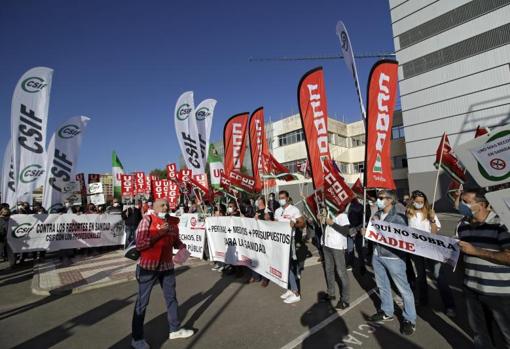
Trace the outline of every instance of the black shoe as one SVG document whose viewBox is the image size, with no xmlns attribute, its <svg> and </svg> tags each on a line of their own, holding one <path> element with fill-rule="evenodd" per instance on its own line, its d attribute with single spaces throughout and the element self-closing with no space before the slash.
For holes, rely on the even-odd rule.
<svg viewBox="0 0 510 349">
<path fill-rule="evenodd" d="M 386 314 L 382 311 L 380 311 L 375 314 L 369 317 L 369 321 L 377 322 L 378 321 L 391 321 L 395 318 L 392 316 L 390 316 Z"/>
<path fill-rule="evenodd" d="M 347 309 L 350 305 L 350 304 L 344 301 L 339 301 L 335 308 L 337 309 L 341 309 L 342 310 Z"/>
<path fill-rule="evenodd" d="M 412 335 L 415 331 L 416 326 L 412 323 L 410 321 L 404 320 L 401 326 L 400 332 L 405 335 Z"/>
</svg>

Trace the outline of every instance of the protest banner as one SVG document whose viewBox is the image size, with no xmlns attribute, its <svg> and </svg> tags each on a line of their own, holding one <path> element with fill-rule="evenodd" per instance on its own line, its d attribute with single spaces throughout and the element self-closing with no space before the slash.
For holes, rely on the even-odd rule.
<svg viewBox="0 0 510 349">
<path fill-rule="evenodd" d="M 179 237 L 181 241 L 185 244 L 192 257 L 203 259 L 204 252 L 205 238 L 205 219 L 200 219 L 198 214 L 183 214 L 178 218 L 180 219 L 179 226 Z"/>
<path fill-rule="evenodd" d="M 106 202 L 104 194 L 100 193 L 96 194 L 93 194 L 88 196 L 89 200 L 89 203 L 93 204 L 97 206 L 106 204 Z"/>
<path fill-rule="evenodd" d="M 123 245 L 125 240 L 124 225 L 123 221 L 120 215 L 97 214 L 43 214 L 41 215 L 12 215 L 10 218 L 7 240 L 10 247 L 14 253 L 28 252 L 33 251 L 48 251 L 50 252 L 67 249 L 94 247 L 118 245 Z"/>
<path fill-rule="evenodd" d="M 370 73 L 367 95 L 367 116 L 365 158 L 366 163 L 364 172 L 365 176 L 364 184 L 366 188 L 382 188 L 394 190 L 396 188 L 392 174 L 391 141 L 391 135 L 397 91 L 398 71 L 398 62 L 390 60 L 382 60 L 375 63 Z"/>
<path fill-rule="evenodd" d="M 264 110 L 262 106 L 253 112 L 250 118 L 249 125 L 249 131 L 250 147 L 252 164 L 253 176 L 255 180 L 255 187 L 258 192 L 263 188 L 262 178 L 263 175 L 269 173 L 268 163 L 266 159 L 269 157 L 269 147 L 267 142 L 264 121 Z"/>
<path fill-rule="evenodd" d="M 353 78 L 363 119 L 366 119 L 366 112 L 364 106 L 360 89 L 359 81 L 354 54 L 351 43 L 345 24 L 341 21 L 337 22 L 336 31 L 338 37 L 339 37 L 341 48 L 343 60 L 347 67 Z"/>
<path fill-rule="evenodd" d="M 89 194 L 96 194 L 103 193 L 103 186 L 101 182 L 96 182 L 94 183 L 90 183 L 88 187 L 89 187 Z"/>
<path fill-rule="evenodd" d="M 7 203 L 11 209 L 12 208 L 15 207 L 16 203 L 15 189 L 16 183 L 14 171 L 12 153 L 12 143 L 10 139 L 6 146 L 4 154 L 2 171 L 1 176 L 1 187 L 0 187 L 2 198 L 2 202 Z"/>
<path fill-rule="evenodd" d="M 70 188 L 69 183 L 74 181 L 75 170 L 78 159 L 82 138 L 87 125 L 90 118 L 83 116 L 76 116 L 62 123 L 52 137 L 49 144 L 47 157 L 46 170 L 44 177 L 43 199 L 42 203 L 43 207 L 50 208 L 54 206 L 60 205 L 78 190 L 74 190 L 74 187 Z"/>
<path fill-rule="evenodd" d="M 180 192 L 178 184 L 174 182 L 170 181 L 169 181 L 167 200 L 169 204 L 170 209 L 176 209 L 179 203 L 180 196 Z"/>
<path fill-rule="evenodd" d="M 123 198 L 126 197 L 132 197 L 134 194 L 134 179 L 132 175 L 121 174 L 120 177 L 121 191 L 121 195 Z"/>
<path fill-rule="evenodd" d="M 167 174 L 167 179 L 175 182 L 176 178 L 177 167 L 175 163 L 171 163 L 166 166 Z"/>
<path fill-rule="evenodd" d="M 195 116 L 194 100 L 192 91 L 189 91 L 182 94 L 177 101 L 174 113 L 174 121 L 176 134 L 185 163 L 187 168 L 191 169 L 196 173 L 204 173 L 205 169 L 205 163 L 202 163 L 202 159 L 205 155 L 206 147 L 206 140 L 201 138 L 198 132 L 197 124 L 197 120 Z"/>
<path fill-rule="evenodd" d="M 478 137 L 455 148 L 456 154 L 465 167 L 478 184 L 483 187 L 492 186 L 505 183 L 510 181 L 510 125 L 506 125 Z"/>
<path fill-rule="evenodd" d="M 504 224 L 507 228 L 510 227 L 510 189 L 504 189 L 502 190 L 490 192 L 485 195 L 486 198 L 489 202 L 491 206 L 498 215 L 500 219 L 502 224 Z"/>
<path fill-rule="evenodd" d="M 224 137 L 223 139 L 224 143 L 224 170 L 225 174 L 229 174 L 232 170 L 240 171 L 243 165 L 246 148 L 246 136 L 248 128 L 248 123 L 249 113 L 240 113 L 229 118 L 225 124 L 223 133 Z"/>
<path fill-rule="evenodd" d="M 212 126 L 214 111 L 217 101 L 213 99 L 207 99 L 203 101 L 196 107 L 195 114 L 198 136 L 200 141 L 201 147 L 201 155 L 202 169 L 205 171 L 209 151 L 208 151 L 210 143 L 210 137 Z M 205 148 L 204 145 L 204 139 L 205 141 Z"/>
<path fill-rule="evenodd" d="M 245 266 L 249 268 L 283 288 L 287 288 L 290 252 L 291 232 L 290 225 L 286 222 L 263 221 L 250 218 L 232 217 L 206 217 L 206 232 L 211 254 L 211 258 L 215 261 L 224 262 L 228 264 Z"/>
<path fill-rule="evenodd" d="M 135 191 L 135 195 L 142 194 L 146 194 L 147 186 L 147 181 L 144 172 L 134 172 L 134 176 L 135 182 L 134 180 L 135 186 L 134 185 Z"/>
<path fill-rule="evenodd" d="M 49 105 L 53 70 L 45 67 L 35 67 L 24 73 L 17 83 L 12 97 L 11 114 L 11 133 L 13 168 L 16 185 L 15 198 L 32 202 L 32 191 L 44 184 L 46 170 L 46 140 Z"/>
<path fill-rule="evenodd" d="M 455 269 L 459 256 L 460 250 L 457 240 L 442 235 L 433 234 L 406 226 L 391 223 L 384 221 L 373 221 L 369 223 L 365 236 L 365 239 L 402 251 L 449 264 Z"/>
<path fill-rule="evenodd" d="M 99 174 L 89 173 L 88 176 L 88 184 L 93 183 L 101 182 L 100 181 L 101 175 Z"/>
<path fill-rule="evenodd" d="M 330 158 L 330 154 L 328 136 L 328 115 L 323 70 L 321 66 L 306 73 L 301 79 L 298 86 L 298 103 L 308 157 L 312 174 L 312 182 L 315 189 L 323 188 L 324 183 L 324 177 L 322 161 Z"/>
</svg>

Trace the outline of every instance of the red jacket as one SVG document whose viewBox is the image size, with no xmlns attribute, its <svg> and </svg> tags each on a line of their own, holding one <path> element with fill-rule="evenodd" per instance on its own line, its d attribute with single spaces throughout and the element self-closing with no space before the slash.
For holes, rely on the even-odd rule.
<svg viewBox="0 0 510 349">
<path fill-rule="evenodd" d="M 178 225 L 179 219 L 175 217 L 170 217 L 167 221 L 170 225 L 172 233 L 161 238 L 151 245 L 151 238 L 157 235 L 161 226 L 165 223 L 165 219 L 161 219 L 156 215 L 145 215 L 139 225 L 136 234 L 136 245 L 140 253 L 139 265 L 144 269 L 151 270 L 168 270 L 174 268 L 173 259 L 173 248 L 179 249 L 187 247 L 179 238 L 179 234 Z"/>
</svg>

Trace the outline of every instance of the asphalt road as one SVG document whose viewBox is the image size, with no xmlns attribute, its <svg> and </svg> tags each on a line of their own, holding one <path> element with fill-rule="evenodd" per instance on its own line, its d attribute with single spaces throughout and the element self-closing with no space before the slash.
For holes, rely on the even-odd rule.
<svg viewBox="0 0 510 349">
<path fill-rule="evenodd" d="M 284 304 L 278 296 L 284 291 L 273 284 L 264 290 L 259 284 L 245 284 L 243 279 L 237 279 L 210 270 L 210 265 L 178 269 L 177 292 L 180 305 L 179 310 L 183 325 L 197 331 L 192 338 L 168 341 L 168 328 L 163 297 L 160 288 L 154 288 L 146 318 L 145 335 L 152 348 L 345 348 L 469 348 L 471 344 L 462 295 L 459 288 L 455 285 L 454 294 L 458 308 L 458 316 L 453 321 L 444 315 L 437 291 L 431 282 L 431 303 L 426 307 L 418 307 L 417 331 L 407 338 L 399 333 L 399 320 L 382 324 L 368 322 L 367 317 L 375 312 L 378 299 L 373 290 L 375 286 L 370 273 L 363 276 L 350 272 L 351 290 L 351 308 L 338 313 L 332 305 L 318 301 L 318 294 L 326 289 L 322 265 L 313 263 L 317 257 L 311 257 L 312 265 L 305 269 L 302 279 L 302 302 L 290 305 Z M 0 348 L 128 348 L 130 344 L 131 318 L 137 290 L 137 282 L 129 282 L 72 295 L 41 297 L 30 294 L 31 268 L 29 264 L 10 270 L 4 262 L 0 267 Z M 454 274 L 451 281 L 456 284 Z"/>
</svg>

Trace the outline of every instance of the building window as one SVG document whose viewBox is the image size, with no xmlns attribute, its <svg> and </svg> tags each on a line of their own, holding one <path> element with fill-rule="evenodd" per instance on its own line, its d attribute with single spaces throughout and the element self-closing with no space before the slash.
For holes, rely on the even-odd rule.
<svg viewBox="0 0 510 349">
<path fill-rule="evenodd" d="M 406 156 L 402 155 L 397 156 L 393 157 L 393 168 L 396 169 L 408 168 L 407 160 Z"/>
<path fill-rule="evenodd" d="M 353 163 L 354 171 L 356 173 L 363 173 L 364 171 L 364 162 Z"/>
<path fill-rule="evenodd" d="M 337 165 L 339 165 L 340 172 L 345 174 L 349 174 L 350 173 L 349 168 L 349 164 L 347 163 L 341 162 L 337 162 Z"/>
<path fill-rule="evenodd" d="M 394 126 L 392 129 L 392 139 L 400 139 L 405 137 L 404 132 L 404 126 L 402 125 L 398 125 L 400 126 Z"/>
<path fill-rule="evenodd" d="M 292 144 L 300 142 L 304 140 L 304 134 L 302 129 L 294 131 L 284 134 L 278 136 L 278 144 L 279 146 L 283 146 Z"/>
<path fill-rule="evenodd" d="M 361 146 L 365 144 L 365 135 L 359 135 L 351 137 L 351 141 L 352 147 L 356 147 Z"/>
</svg>

